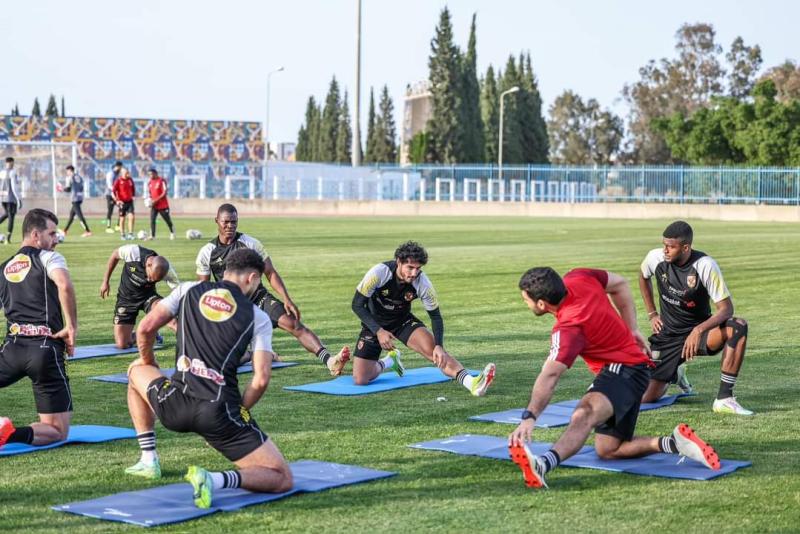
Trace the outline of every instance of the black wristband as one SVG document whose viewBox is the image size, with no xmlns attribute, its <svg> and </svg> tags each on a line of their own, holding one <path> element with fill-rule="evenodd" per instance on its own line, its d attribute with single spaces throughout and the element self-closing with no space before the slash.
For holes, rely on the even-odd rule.
<svg viewBox="0 0 800 534">
<path fill-rule="evenodd" d="M 526 409 L 526 410 L 523 411 L 521 416 L 521 420 L 529 419 L 536 420 L 536 416 L 530 411 Z"/>
</svg>

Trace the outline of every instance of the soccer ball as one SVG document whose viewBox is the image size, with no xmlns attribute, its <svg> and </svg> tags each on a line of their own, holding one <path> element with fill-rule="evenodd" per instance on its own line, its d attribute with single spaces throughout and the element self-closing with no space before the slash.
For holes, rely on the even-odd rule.
<svg viewBox="0 0 800 534">
<path fill-rule="evenodd" d="M 66 238 L 66 234 L 61 230 L 59 229 L 56 234 L 57 240 L 58 243 L 62 243 L 64 242 Z"/>
<path fill-rule="evenodd" d="M 198 230 L 194 229 L 190 229 L 186 231 L 186 238 L 190 240 L 195 240 L 202 239 L 202 233 Z"/>
<path fill-rule="evenodd" d="M 144 230 L 140 230 L 137 234 L 137 238 L 140 240 L 145 240 L 148 236 L 147 232 Z"/>
<path fill-rule="evenodd" d="M 151 198 L 148 197 L 144 199 L 144 203 L 147 208 L 151 208 L 153 203 Z"/>
</svg>

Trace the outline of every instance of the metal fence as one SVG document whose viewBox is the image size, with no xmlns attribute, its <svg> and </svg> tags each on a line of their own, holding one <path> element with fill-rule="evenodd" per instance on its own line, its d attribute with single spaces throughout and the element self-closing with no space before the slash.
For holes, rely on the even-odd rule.
<svg viewBox="0 0 800 534">
<path fill-rule="evenodd" d="M 428 165 L 404 167 L 381 165 L 354 168 L 343 165 L 281 162 L 230 164 L 200 164 L 178 161 L 133 161 L 122 162 L 131 170 L 139 192 L 143 194 L 147 170 L 153 166 L 167 179 L 171 198 L 203 198 L 297 200 L 372 200 L 504 202 L 618 202 L 800 205 L 800 168 L 655 166 L 615 166 L 601 167 L 532 165 L 508 165 L 500 169 L 495 165 Z M 105 191 L 105 175 L 111 164 L 80 158 L 73 145 L 49 143 L 0 143 L 0 156 L 13 155 L 17 160 L 17 170 L 22 182 L 23 197 L 51 197 L 56 194 L 54 181 L 62 178 L 65 164 L 73 163 L 86 180 L 88 196 L 102 196 Z"/>
</svg>

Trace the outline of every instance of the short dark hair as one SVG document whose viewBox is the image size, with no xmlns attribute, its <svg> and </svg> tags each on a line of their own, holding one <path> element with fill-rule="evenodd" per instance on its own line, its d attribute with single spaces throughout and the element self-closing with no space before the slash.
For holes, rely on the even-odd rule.
<svg viewBox="0 0 800 534">
<path fill-rule="evenodd" d="M 112 167 L 122 167 L 123 165 L 124 164 L 120 161 L 116 161 L 113 165 Z"/>
<path fill-rule="evenodd" d="M 252 249 L 242 248 L 234 251 L 229 255 L 226 261 L 226 271 L 237 272 L 241 273 L 251 270 L 260 273 L 264 272 L 265 263 L 260 254 Z"/>
<path fill-rule="evenodd" d="M 158 172 L 156 168 L 154 167 L 152 167 L 148 169 L 148 173 L 153 173 L 158 174 Z"/>
<path fill-rule="evenodd" d="M 407 241 L 398 247 L 395 252 L 395 259 L 405 262 L 412 260 L 424 265 L 428 263 L 428 255 L 425 249 L 418 243 L 414 241 Z"/>
<path fill-rule="evenodd" d="M 671 239 L 679 239 L 684 244 L 691 244 L 693 241 L 693 229 L 686 221 L 679 220 L 668 225 L 662 234 L 664 238 Z"/>
<path fill-rule="evenodd" d="M 557 305 L 562 301 L 566 294 L 566 288 L 562 279 L 556 271 L 549 267 L 536 267 L 528 270 L 523 274 L 519 282 L 519 288 L 527 293 L 530 298 L 534 300 L 543 300 L 553 305 Z"/>
<path fill-rule="evenodd" d="M 27 237 L 33 230 L 44 231 L 47 227 L 47 220 L 52 221 L 56 226 L 58 223 L 58 217 L 52 212 L 44 209 L 34 208 L 27 213 L 23 221 L 23 237 Z"/>
<path fill-rule="evenodd" d="M 217 217 L 218 216 L 223 213 L 229 213 L 234 214 L 232 213 L 238 214 L 238 210 L 237 209 L 233 204 L 228 203 L 224 203 L 218 207 L 217 213 Z"/>
<path fill-rule="evenodd" d="M 66 166 L 66 170 L 75 171 L 75 170 L 74 166 L 70 164 Z"/>
<path fill-rule="evenodd" d="M 5 160 L 6 163 L 14 162 L 15 161 L 13 157 L 9 156 L 10 157 L 6 157 Z"/>
</svg>

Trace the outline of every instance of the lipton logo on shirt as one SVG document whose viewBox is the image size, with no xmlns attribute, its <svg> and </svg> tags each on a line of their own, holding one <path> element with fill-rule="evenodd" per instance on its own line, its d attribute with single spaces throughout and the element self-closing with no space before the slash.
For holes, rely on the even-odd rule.
<svg viewBox="0 0 800 534">
<path fill-rule="evenodd" d="M 199 300 L 199 308 L 203 316 L 207 319 L 214 322 L 223 322 L 229 319 L 235 314 L 237 307 L 236 302 L 229 290 L 222 288 L 215 288 L 204 293 Z"/>
<path fill-rule="evenodd" d="M 24 254 L 16 254 L 6 265 L 4 269 L 5 278 L 10 282 L 15 283 L 20 283 L 25 279 L 31 268 L 31 261 L 30 257 Z"/>
</svg>

